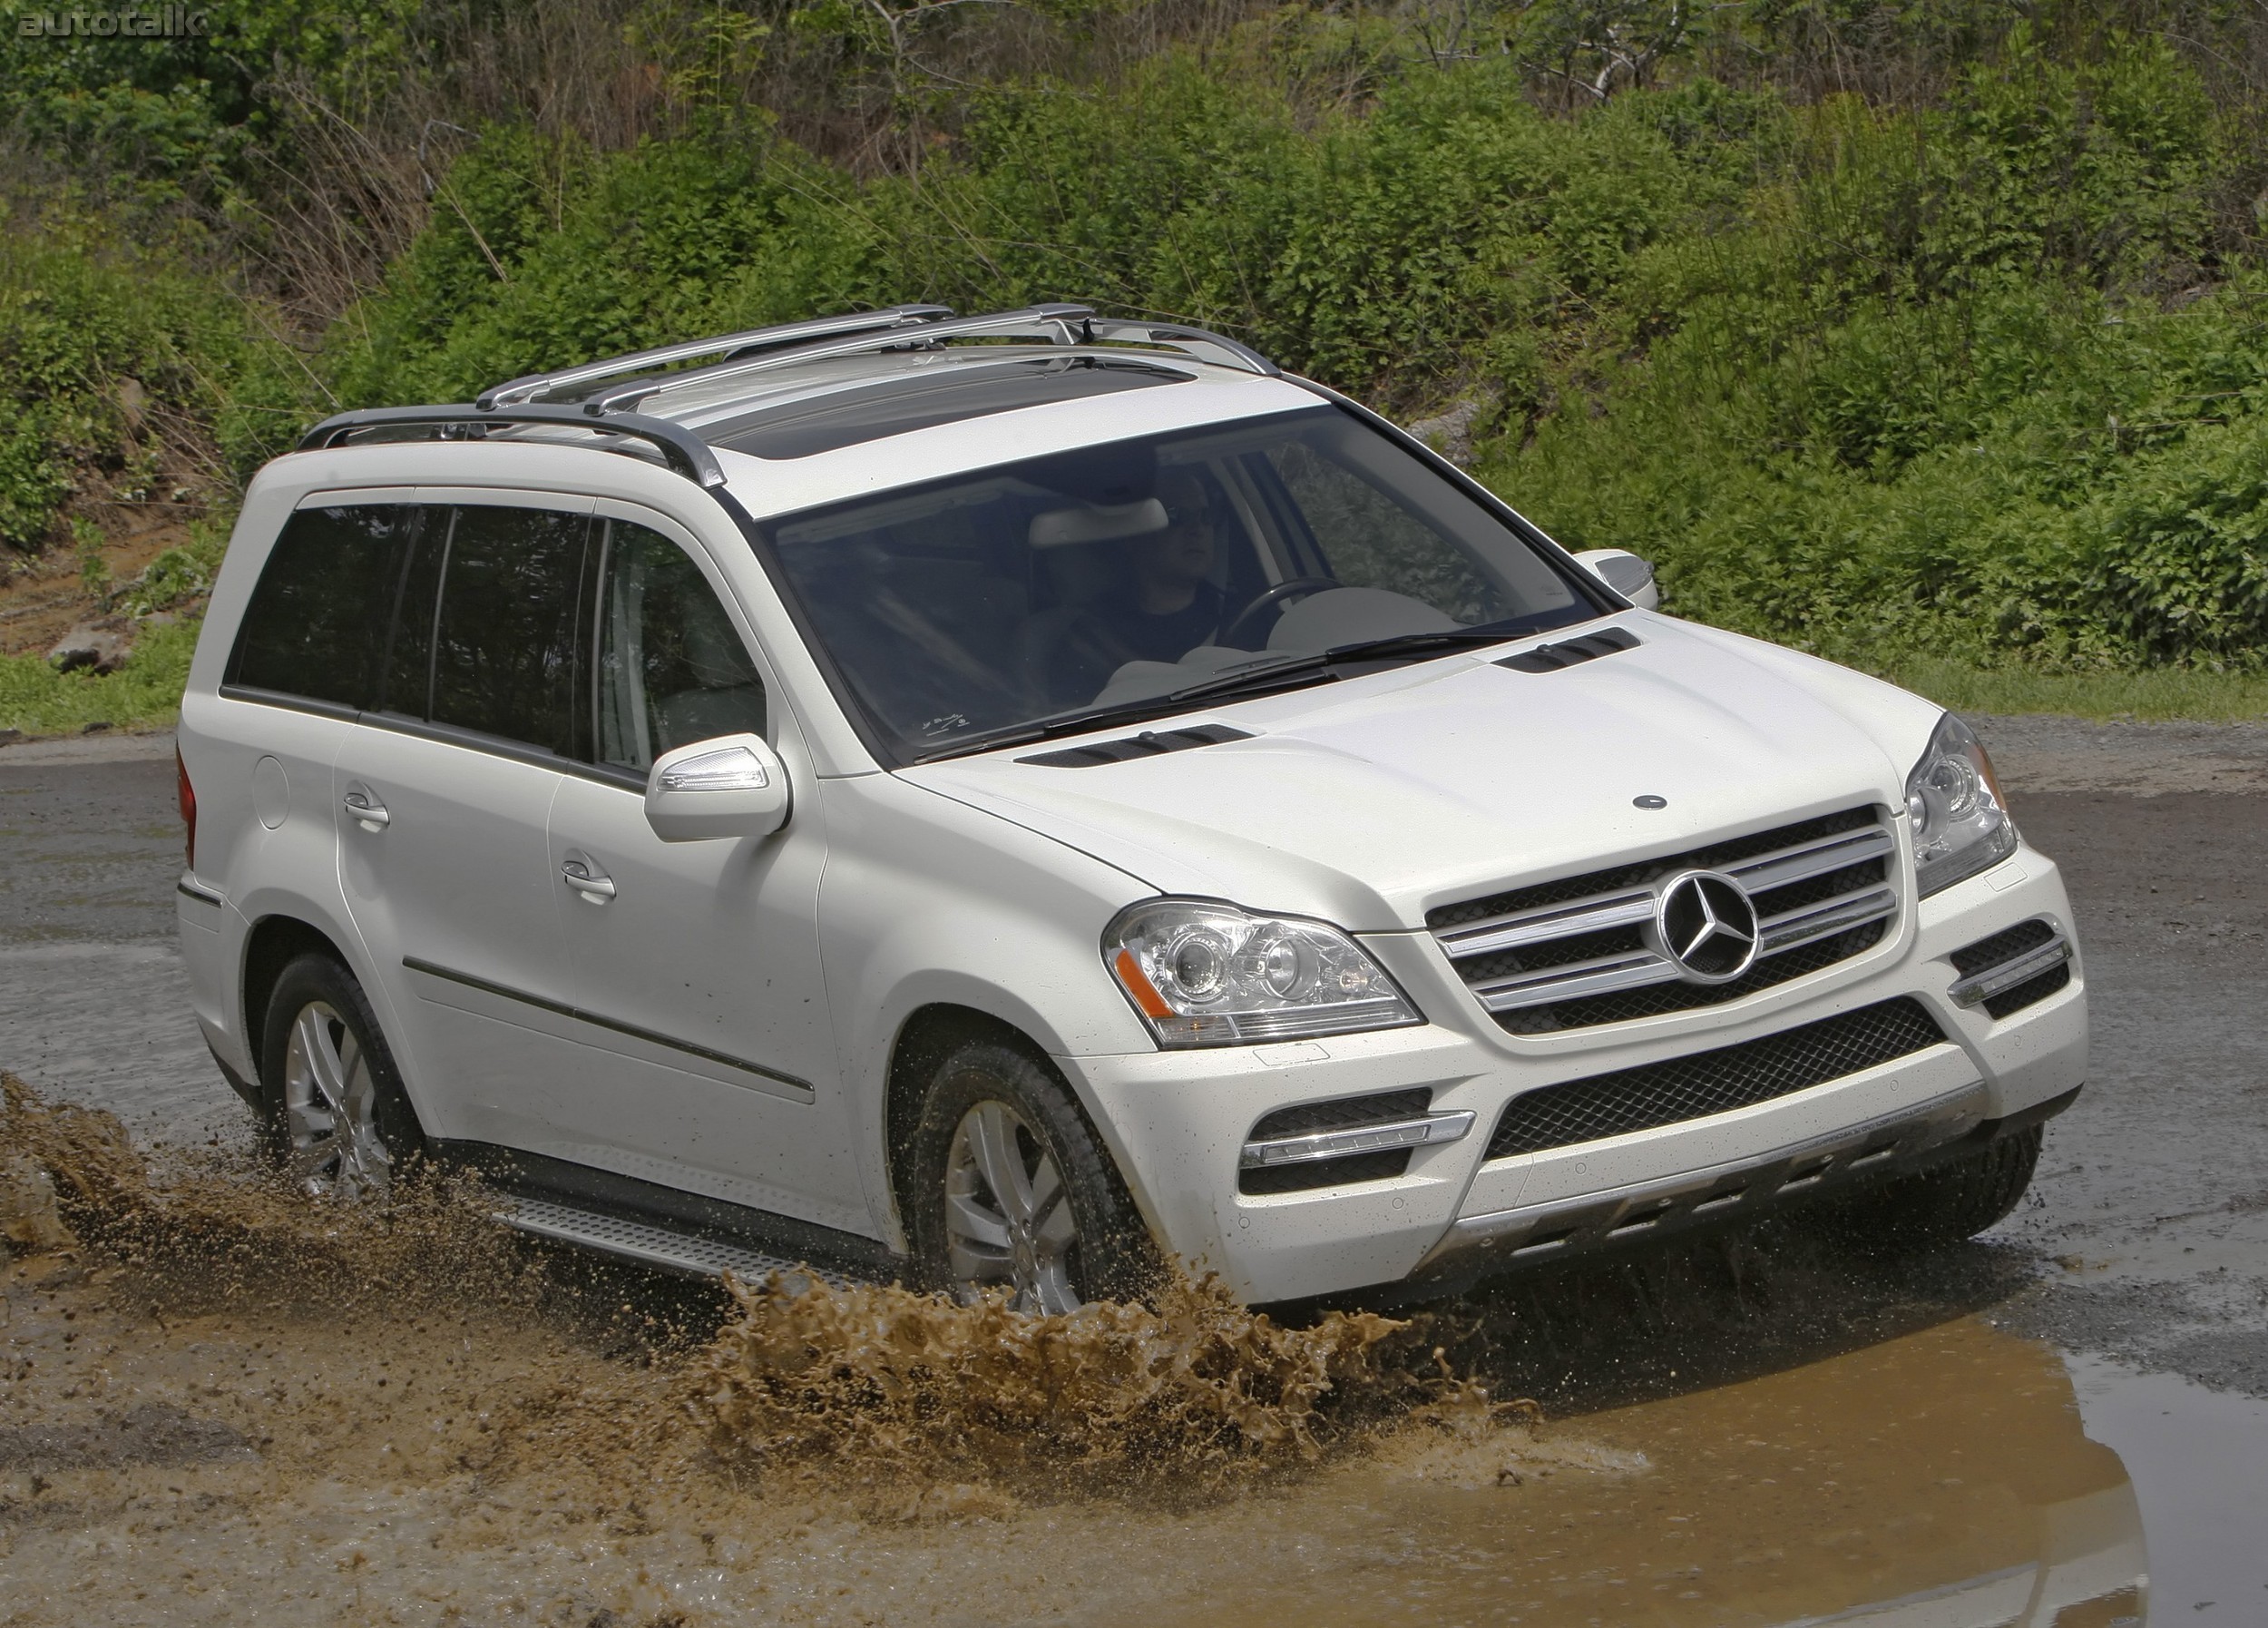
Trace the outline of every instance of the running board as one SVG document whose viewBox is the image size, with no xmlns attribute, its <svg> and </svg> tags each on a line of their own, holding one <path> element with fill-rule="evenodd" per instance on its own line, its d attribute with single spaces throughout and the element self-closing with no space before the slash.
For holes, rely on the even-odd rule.
<svg viewBox="0 0 2268 1628">
<path fill-rule="evenodd" d="M 696 1234 L 543 1200 L 511 1197 L 493 1214 L 503 1225 L 530 1235 L 574 1245 L 624 1260 L 693 1276 L 757 1280 L 775 1272 L 787 1274 L 791 1287 L 808 1287 L 812 1280 L 838 1289 L 865 1280 L 717 1237 Z"/>
</svg>

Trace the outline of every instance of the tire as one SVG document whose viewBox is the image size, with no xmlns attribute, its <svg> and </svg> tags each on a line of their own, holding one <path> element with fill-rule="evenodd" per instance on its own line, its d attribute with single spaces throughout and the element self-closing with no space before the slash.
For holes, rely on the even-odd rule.
<svg viewBox="0 0 2268 1628">
<path fill-rule="evenodd" d="M 260 1075 L 269 1146 L 294 1183 L 313 1195 L 348 1199 L 382 1198 L 425 1152 L 425 1138 L 366 994 L 348 969 L 329 956 L 309 953 L 288 963 L 276 983 L 263 1018 Z"/>
<path fill-rule="evenodd" d="M 1986 1231 L 2013 1212 L 2028 1187 L 2043 1144 L 2043 1127 L 2035 1126 L 1994 1141 L 1981 1150 L 1937 1169 L 1897 1180 L 1838 1207 L 1835 1231 L 1862 1252 L 1880 1254 L 1913 1253 L 1951 1246 Z"/>
<path fill-rule="evenodd" d="M 1155 1288 L 1162 1273 L 1158 1251 L 1108 1152 L 1059 1077 L 1026 1053 L 995 1041 L 972 1041 L 953 1048 L 938 1065 L 924 1090 L 919 1120 L 907 1145 L 901 1191 L 917 1276 L 924 1288 L 950 1292 L 966 1304 L 986 1290 L 1010 1290 L 1012 1309 L 1026 1312 L 1066 1313 L 1089 1299 L 1137 1299 Z"/>
</svg>

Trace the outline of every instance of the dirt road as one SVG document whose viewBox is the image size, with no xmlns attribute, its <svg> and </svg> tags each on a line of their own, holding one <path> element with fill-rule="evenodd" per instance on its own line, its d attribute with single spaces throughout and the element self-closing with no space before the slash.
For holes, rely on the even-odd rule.
<svg viewBox="0 0 2268 1628">
<path fill-rule="evenodd" d="M 2268 730 L 1981 719 L 2029 839 L 2066 867 L 2088 958 L 2096 1050 L 2087 1093 L 2053 1128 L 2030 1201 L 1989 1240 L 1912 1268 L 1849 1267 L 1803 1253 L 1707 1253 L 1485 1297 L 1442 1327 L 1459 1358 L 1563 1421 L 1533 1434 L 1402 1433 L 1246 1496 L 1232 1533 L 1202 1513 L 970 1492 L 963 1524 L 883 1525 L 811 1493 L 594 1490 L 585 1470 L 499 1468 L 463 1446 L 515 1408 L 572 1441 L 560 1374 L 581 1365 L 619 1418 L 680 1417 L 689 1394 L 622 1370 L 621 1334 L 429 1307 L 414 1319 L 359 1306 L 349 1353 L 288 1304 L 213 1306 L 113 1269 L 15 1267 L 0 1330 L 16 1381 L 0 1432 L 0 1621 L 292 1621 L 293 1602 L 394 1621 L 523 1620 L 592 1624 L 750 1620 L 1244 1620 L 1294 1608 L 1324 1621 L 1790 1620 L 1974 1584 L 2028 1564 L 2034 1605 L 2062 1589 L 2086 1611 L 2022 1622 L 2137 1622 L 2142 1527 L 2159 1620 L 2258 1626 L 2268 1612 Z M 0 1061 L 53 1097 L 115 1110 L 143 1135 L 227 1150 L 247 1128 L 187 1020 L 170 940 L 179 843 L 166 743 L 120 739 L 0 750 Z M 367 1416 L 329 1446 L 278 1438 L 342 1410 Z M 606 1278 L 627 1314 L 649 1290 Z"/>
</svg>

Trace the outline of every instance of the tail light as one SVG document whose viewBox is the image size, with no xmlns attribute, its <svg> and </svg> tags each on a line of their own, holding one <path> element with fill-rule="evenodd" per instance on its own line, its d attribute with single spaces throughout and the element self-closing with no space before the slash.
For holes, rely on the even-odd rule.
<svg viewBox="0 0 2268 1628">
<path fill-rule="evenodd" d="M 185 863 L 190 869 L 194 869 L 197 819 L 197 807 L 195 792 L 178 747 L 176 752 L 178 806 L 185 834 Z"/>
</svg>

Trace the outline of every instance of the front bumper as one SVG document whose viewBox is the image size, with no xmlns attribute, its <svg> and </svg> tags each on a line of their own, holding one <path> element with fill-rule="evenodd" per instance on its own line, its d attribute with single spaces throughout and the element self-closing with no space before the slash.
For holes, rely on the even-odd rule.
<svg viewBox="0 0 2268 1628">
<path fill-rule="evenodd" d="M 1195 1270 L 1217 1272 L 1233 1290 L 1255 1304 L 1343 1295 L 1388 1285 L 1440 1292 L 1493 1271 L 1778 1206 L 1833 1187 L 1915 1169 L 2063 1106 L 2084 1079 L 2087 1042 L 2083 966 L 2074 957 L 2065 986 L 2003 1017 L 1954 999 L 1956 950 L 2034 918 L 2071 937 L 2068 901 L 2055 866 L 2022 847 L 2007 862 L 1920 904 L 1900 947 L 1853 969 L 1834 968 L 1725 1008 L 1626 1024 L 1533 1044 L 1505 1035 L 1452 983 L 1415 990 L 1433 1021 L 1424 1027 L 1259 1047 L 1062 1059 L 1160 1236 Z M 1795 1027 L 1905 995 L 1921 1002 L 1947 1037 L 1943 1044 L 1752 1105 L 1617 1135 L 1491 1160 L 1490 1133 L 1511 1099 L 1540 1087 L 1670 1060 Z M 1249 1132 L 1263 1116 L 1286 1105 L 1427 1087 L 1433 1113 L 1474 1114 L 1470 1135 L 1413 1147 L 1402 1175 L 1291 1192 L 1240 1192 L 1237 1164 Z"/>
</svg>

